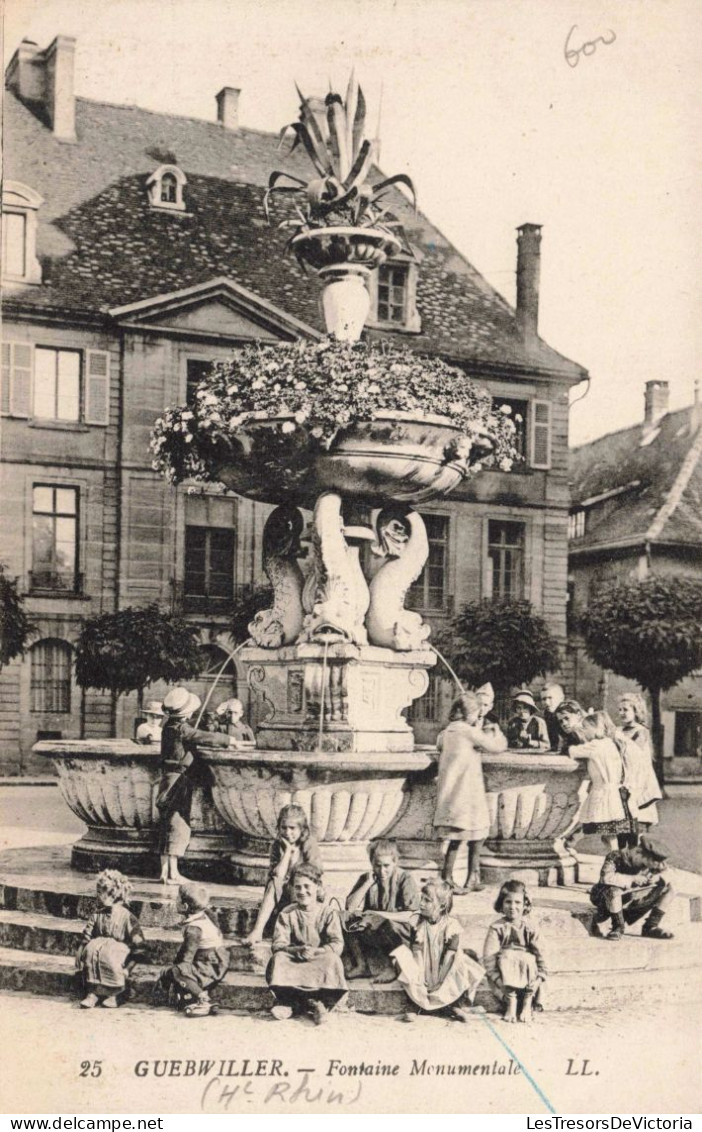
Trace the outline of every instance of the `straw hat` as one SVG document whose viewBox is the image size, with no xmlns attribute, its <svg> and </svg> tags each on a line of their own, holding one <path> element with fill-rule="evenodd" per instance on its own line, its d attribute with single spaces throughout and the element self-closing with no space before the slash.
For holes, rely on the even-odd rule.
<svg viewBox="0 0 702 1132">
<path fill-rule="evenodd" d="M 161 703 L 160 701 L 147 701 L 147 702 L 143 710 L 145 715 L 158 716 L 162 717 L 164 714 Z"/>
<path fill-rule="evenodd" d="M 195 694 L 190 692 L 185 687 L 176 687 L 167 694 L 163 701 L 163 709 L 168 715 L 186 719 L 195 713 L 201 705 L 201 701 Z"/>
<path fill-rule="evenodd" d="M 525 690 L 518 693 L 512 696 L 512 703 L 522 703 L 527 705 L 535 712 L 538 710 L 533 696 L 530 692 Z"/>
</svg>

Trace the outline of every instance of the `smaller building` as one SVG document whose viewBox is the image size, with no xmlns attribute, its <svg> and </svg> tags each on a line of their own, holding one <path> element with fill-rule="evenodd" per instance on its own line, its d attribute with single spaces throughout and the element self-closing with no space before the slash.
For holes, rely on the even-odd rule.
<svg viewBox="0 0 702 1132">
<path fill-rule="evenodd" d="M 692 407 L 668 412 L 669 383 L 651 380 L 645 386 L 645 414 L 641 423 L 573 449 L 570 454 L 571 506 L 569 525 L 569 608 L 574 614 L 586 608 L 590 595 L 608 581 L 647 577 L 648 573 L 702 575 L 702 440 L 701 415 L 697 392 Z M 702 672 L 697 672 L 666 693 L 663 698 L 664 748 L 666 757 L 702 759 Z M 600 705 L 613 712 L 619 692 L 635 687 L 630 682 L 601 670 L 587 658 L 581 641 L 572 633 L 569 638 L 569 665 L 572 688 L 583 706 Z"/>
</svg>

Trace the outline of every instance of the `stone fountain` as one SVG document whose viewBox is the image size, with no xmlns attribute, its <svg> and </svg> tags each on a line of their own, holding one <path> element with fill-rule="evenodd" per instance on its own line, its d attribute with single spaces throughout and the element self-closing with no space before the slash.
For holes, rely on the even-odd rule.
<svg viewBox="0 0 702 1132">
<path fill-rule="evenodd" d="M 279 809 L 291 801 L 303 806 L 320 845 L 330 885 L 341 888 L 366 867 L 368 842 L 385 834 L 397 838 L 407 868 L 435 870 L 441 852 L 432 830 L 434 799 L 433 751 L 417 750 L 404 711 L 428 688 L 428 672 L 438 659 L 430 644 L 430 628 L 417 612 L 404 608 L 407 593 L 424 568 L 429 549 L 425 525 L 414 505 L 449 494 L 490 453 L 494 439 L 483 418 L 468 429 L 453 416 L 420 408 L 382 408 L 344 423 L 321 445 L 283 403 L 279 410 L 242 413 L 214 439 L 203 427 L 194 435 L 209 479 L 252 499 L 274 504 L 263 533 L 263 565 L 275 594 L 270 608 L 257 614 L 249 629 L 252 641 L 241 652 L 258 724 L 255 751 L 201 750 L 213 779 L 196 797 L 194 839 L 184 869 L 250 883 L 263 882 Z M 322 307 L 329 335 L 341 344 L 359 341 L 369 307 L 365 277 L 402 248 L 395 224 L 385 220 L 365 182 L 373 151 L 357 132 L 344 168 L 308 186 L 311 210 L 290 243 L 297 257 L 320 276 Z M 131 743 L 85 742 L 41 742 L 34 749 L 54 760 L 64 798 L 90 829 L 72 853 L 75 867 L 93 868 L 112 863 L 140 871 L 152 868 L 155 828 L 152 808 L 158 761 Z M 484 757 L 492 825 L 484 863 L 487 879 L 499 880 L 518 871 L 541 883 L 572 879 L 574 863 L 558 839 L 576 819 L 583 774 L 579 765 L 564 757 L 519 753 Z M 331 139 L 344 124 L 332 100 L 328 152 L 338 158 Z M 299 126 L 315 136 L 309 105 L 303 102 Z M 285 174 L 272 174 L 270 195 Z"/>
</svg>

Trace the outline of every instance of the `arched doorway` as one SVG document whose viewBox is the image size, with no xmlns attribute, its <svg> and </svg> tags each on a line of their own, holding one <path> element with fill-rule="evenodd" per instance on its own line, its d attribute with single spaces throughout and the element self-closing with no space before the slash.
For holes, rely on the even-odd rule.
<svg viewBox="0 0 702 1132">
<path fill-rule="evenodd" d="M 227 651 L 218 645 L 210 643 L 199 647 L 204 661 L 203 670 L 197 678 L 186 682 L 188 686 L 204 703 L 209 695 L 207 710 L 213 710 L 225 700 L 237 696 L 238 683 L 235 663 L 228 655 Z"/>
</svg>

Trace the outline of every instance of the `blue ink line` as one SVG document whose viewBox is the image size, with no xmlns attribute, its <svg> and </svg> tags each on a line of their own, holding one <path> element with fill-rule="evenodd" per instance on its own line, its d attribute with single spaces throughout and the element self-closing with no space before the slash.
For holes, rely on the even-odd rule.
<svg viewBox="0 0 702 1132">
<path fill-rule="evenodd" d="M 546 1096 L 529 1073 L 518 1057 L 484 1015 L 480 1014 L 481 1019 L 511 1057 L 519 1066 L 522 1072 L 542 1101 L 551 1114 L 558 1115 Z"/>
</svg>

